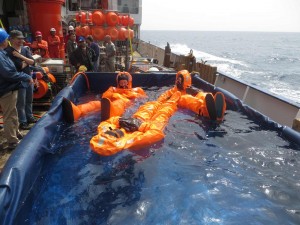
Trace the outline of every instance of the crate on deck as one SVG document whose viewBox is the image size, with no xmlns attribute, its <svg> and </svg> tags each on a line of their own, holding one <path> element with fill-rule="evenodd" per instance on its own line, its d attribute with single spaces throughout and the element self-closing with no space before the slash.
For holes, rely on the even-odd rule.
<svg viewBox="0 0 300 225">
<path fill-rule="evenodd" d="M 56 83 L 59 88 L 60 89 L 64 88 L 67 84 L 69 79 L 71 78 L 72 74 L 71 75 L 72 71 L 71 66 L 67 64 L 65 64 L 64 60 L 60 59 L 48 59 L 41 64 L 41 65 L 49 68 L 49 72 L 54 75 L 56 79 Z"/>
</svg>

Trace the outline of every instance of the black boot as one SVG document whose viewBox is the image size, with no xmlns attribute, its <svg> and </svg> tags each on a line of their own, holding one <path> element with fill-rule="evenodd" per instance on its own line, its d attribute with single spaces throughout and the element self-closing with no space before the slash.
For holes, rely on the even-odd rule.
<svg viewBox="0 0 300 225">
<path fill-rule="evenodd" d="M 214 98 L 213 98 L 212 94 L 208 94 L 205 96 L 205 100 L 207 109 L 209 116 L 210 119 L 212 120 L 216 120 L 217 116 L 215 104 Z"/>
<path fill-rule="evenodd" d="M 104 121 L 110 118 L 110 105 L 111 103 L 109 99 L 107 98 L 102 98 L 101 101 L 101 121 Z"/>
</svg>

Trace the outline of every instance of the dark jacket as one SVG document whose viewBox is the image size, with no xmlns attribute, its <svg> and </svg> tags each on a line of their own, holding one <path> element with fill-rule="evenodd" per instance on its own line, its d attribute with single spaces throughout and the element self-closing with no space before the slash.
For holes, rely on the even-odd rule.
<svg viewBox="0 0 300 225">
<path fill-rule="evenodd" d="M 96 55 L 96 60 L 97 60 L 100 54 L 100 48 L 98 44 L 94 42 L 92 42 L 90 46 L 91 49 L 93 49 Z"/>
<path fill-rule="evenodd" d="M 75 50 L 74 50 L 69 59 L 71 64 L 76 67 L 77 71 L 81 65 L 85 65 L 88 71 L 93 71 L 93 62 L 96 61 L 96 55 L 94 51 L 90 47 L 86 47 L 86 55 L 83 51 L 82 48 L 79 47 Z"/>
<path fill-rule="evenodd" d="M 22 72 L 21 71 L 29 75 L 31 75 L 31 71 L 32 72 L 29 65 L 22 69 L 22 60 L 20 58 L 16 57 L 12 54 L 15 49 L 12 47 L 10 46 L 5 49 L 5 50 L 10 58 L 14 63 L 18 72 Z M 20 54 L 26 57 L 26 58 L 30 58 L 30 59 L 34 60 L 30 51 L 27 47 L 22 47 L 21 50 Z"/>
<path fill-rule="evenodd" d="M 0 97 L 7 93 L 11 91 L 17 90 L 22 86 L 21 82 L 23 82 L 23 86 L 29 85 L 29 82 L 31 78 L 31 76 L 23 72 L 18 72 L 14 64 L 7 54 L 7 52 L 3 50 L 0 50 Z"/>
</svg>

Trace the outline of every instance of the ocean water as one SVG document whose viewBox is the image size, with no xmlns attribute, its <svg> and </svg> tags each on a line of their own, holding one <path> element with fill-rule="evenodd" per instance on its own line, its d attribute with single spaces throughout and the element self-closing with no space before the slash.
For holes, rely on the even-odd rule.
<svg viewBox="0 0 300 225">
<path fill-rule="evenodd" d="M 196 61 L 207 61 L 206 63 L 217 67 L 219 72 L 227 74 L 268 91 L 299 104 L 300 100 L 300 33 L 284 33 L 262 32 L 214 32 L 192 31 L 149 31 L 141 30 L 141 39 L 158 46 L 164 49 L 168 41 L 172 52 L 178 54 L 188 54 L 192 48 Z"/>
</svg>

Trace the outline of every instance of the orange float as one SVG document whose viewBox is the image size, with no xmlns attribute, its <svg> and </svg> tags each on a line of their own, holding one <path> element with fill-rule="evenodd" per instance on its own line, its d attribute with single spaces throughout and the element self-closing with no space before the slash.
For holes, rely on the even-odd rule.
<svg viewBox="0 0 300 225">
<path fill-rule="evenodd" d="M 129 22 L 129 16 L 122 16 L 122 25 L 124 26 L 128 26 Z"/>
<path fill-rule="evenodd" d="M 41 72 L 37 72 L 35 73 L 36 75 L 36 79 L 40 80 L 41 79 L 43 78 L 43 74 Z"/>
<path fill-rule="evenodd" d="M 56 83 L 56 79 L 54 75 L 50 73 L 47 73 L 48 77 L 50 82 L 55 83 Z"/>
<path fill-rule="evenodd" d="M 105 22 L 105 15 L 100 11 L 95 11 L 94 13 L 93 11 L 92 20 L 93 24 L 99 26 L 103 25 Z"/>
<path fill-rule="evenodd" d="M 117 29 L 118 28 L 112 27 L 108 27 L 106 31 L 107 35 L 110 35 L 112 40 L 113 40 L 113 41 L 118 39 L 119 33 Z"/>
<path fill-rule="evenodd" d="M 119 33 L 118 38 L 119 40 L 124 41 L 126 38 L 125 33 L 128 32 L 126 28 L 124 27 L 120 27 L 119 29 Z"/>
<path fill-rule="evenodd" d="M 75 32 L 77 36 L 81 36 L 81 26 L 77 26 L 75 29 Z"/>
<path fill-rule="evenodd" d="M 118 22 L 118 15 L 114 12 L 108 12 L 106 15 L 106 21 L 107 25 L 111 26 L 115 26 Z"/>
<path fill-rule="evenodd" d="M 85 12 L 80 12 L 76 14 L 76 21 L 84 24 L 89 23 L 92 21 L 92 13 L 88 12 L 87 13 Z"/>
<path fill-rule="evenodd" d="M 38 87 L 37 92 L 36 90 L 33 94 L 33 98 L 35 99 L 39 99 L 45 96 L 49 89 L 48 85 L 44 80 L 40 79 L 39 81 L 38 79 Z"/>
<path fill-rule="evenodd" d="M 128 38 L 132 39 L 134 36 L 134 31 L 131 29 L 126 29 L 125 35 L 124 33 L 126 40 Z"/>
<path fill-rule="evenodd" d="M 131 17 L 129 17 L 128 20 L 128 26 L 132 27 L 134 24 L 134 19 Z"/>
<path fill-rule="evenodd" d="M 81 26 L 80 32 L 81 36 L 87 36 L 91 34 L 91 31 L 89 26 L 83 26 L 82 28 Z"/>
<path fill-rule="evenodd" d="M 49 87 L 47 83 L 43 78 L 44 76 L 42 72 L 35 72 L 37 81 L 38 83 L 37 87 L 38 87 L 36 91 L 34 91 L 33 98 L 35 99 L 39 99 L 45 96 L 47 93 L 49 89 Z M 49 72 L 49 68 L 47 67 L 42 67 L 44 71 L 47 75 L 50 83 L 56 83 L 56 79 L 54 75 Z"/>
<path fill-rule="evenodd" d="M 92 28 L 92 35 L 94 38 L 94 39 L 99 41 L 104 39 L 104 38 L 106 34 L 105 28 L 96 26 Z"/>
<path fill-rule="evenodd" d="M 76 20 L 77 22 L 81 22 L 82 14 L 82 12 L 78 12 L 80 13 L 76 13 Z"/>
<path fill-rule="evenodd" d="M 123 16 L 119 15 L 118 18 L 118 25 L 122 25 L 122 20 Z"/>
</svg>

